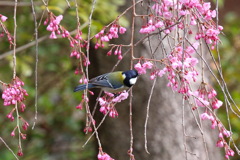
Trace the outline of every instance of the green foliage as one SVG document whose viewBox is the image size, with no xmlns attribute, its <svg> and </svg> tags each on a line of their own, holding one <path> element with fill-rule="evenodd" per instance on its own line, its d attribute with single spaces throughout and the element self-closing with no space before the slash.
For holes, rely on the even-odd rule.
<svg viewBox="0 0 240 160">
<path fill-rule="evenodd" d="M 219 45 L 223 73 L 225 81 L 232 96 L 238 106 L 240 105 L 240 91 L 239 93 L 240 87 L 239 83 L 240 81 L 240 76 L 239 74 L 240 70 L 239 66 L 240 62 L 240 55 L 239 57 L 240 49 L 240 32 L 239 28 L 240 24 L 240 17 L 239 17 L 235 14 L 231 12 L 227 14 L 226 14 L 224 18 L 224 35 L 221 37 L 222 45 Z M 234 140 L 236 141 L 236 144 L 240 144 L 239 136 L 240 130 L 239 123 L 239 119 L 237 116 L 230 112 L 229 116 L 231 124 L 232 124 L 232 128 Z M 226 109 L 222 107 L 219 113 L 221 121 L 225 123 L 226 127 L 228 124 L 226 113 Z M 224 101 L 224 99 L 223 94 L 219 94 L 220 98 Z M 217 92 L 221 93 L 221 89 L 219 87 Z M 240 159 L 238 158 L 240 157 L 236 156 L 235 157 L 231 159 Z M 232 106 L 234 106 L 233 103 Z"/>
</svg>

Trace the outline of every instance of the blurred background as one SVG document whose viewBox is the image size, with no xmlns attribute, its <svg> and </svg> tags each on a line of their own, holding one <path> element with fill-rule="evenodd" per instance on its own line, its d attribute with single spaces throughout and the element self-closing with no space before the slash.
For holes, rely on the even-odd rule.
<svg viewBox="0 0 240 160">
<path fill-rule="evenodd" d="M 84 149 L 82 146 L 89 137 L 84 134 L 83 130 L 85 126 L 85 114 L 75 109 L 81 100 L 81 93 L 73 93 L 73 89 L 78 83 L 80 77 L 74 74 L 78 61 L 70 58 L 71 49 L 68 40 L 59 38 L 55 40 L 45 38 L 45 40 L 39 43 L 38 84 L 38 119 L 34 130 L 31 129 L 34 120 L 35 108 L 34 109 L 35 102 L 34 98 L 35 94 L 35 70 L 35 46 L 29 47 L 17 53 L 17 76 L 25 82 L 25 88 L 29 95 L 26 100 L 26 111 L 20 114 L 30 123 L 30 127 L 27 132 L 27 139 L 22 141 L 24 155 L 23 159 L 28 160 L 38 160 L 42 159 L 47 160 L 62 160 L 66 159 L 77 160 L 89 160 L 96 159 L 96 155 L 98 151 L 93 138 Z M 225 80 L 232 95 L 238 105 L 240 104 L 240 73 L 240 58 L 239 54 L 240 48 L 240 12 L 239 7 L 234 0 L 219 0 L 219 22 L 224 28 L 224 33 L 221 37 L 222 44 L 219 47 L 221 58 L 223 73 Z M 34 41 L 34 25 L 30 2 L 27 0 L 22 0 L 17 10 L 17 48 Z M 97 2 L 92 23 L 92 36 L 100 31 L 104 25 L 109 23 L 116 18 L 122 8 L 126 4 L 124 0 L 102 0 Z M 66 1 L 52 0 L 49 3 L 49 9 L 56 15 L 62 14 L 64 18 L 61 24 L 66 27 L 69 31 L 73 31 L 77 27 L 76 20 L 76 13 L 73 1 L 69 1 L 72 7 L 68 8 Z M 6 117 L 13 107 L 0 105 L 0 126 L 1 136 L 16 153 L 18 144 L 17 137 L 11 137 L 10 134 L 15 126 L 15 122 L 10 122 Z M 5 38 L 0 38 L 0 80 L 6 83 L 10 83 L 12 78 L 12 55 L 2 56 L 11 50 L 8 43 Z M 0 13 L 8 17 L 6 25 L 10 33 L 13 33 L 13 15 L 14 1 L 4 1 L 0 0 Z M 42 17 L 42 22 L 38 30 L 39 38 L 50 34 L 42 23 L 46 18 L 46 14 L 42 15 L 44 8 L 41 1 L 35 1 L 36 5 L 36 15 L 39 22 Z M 81 0 L 79 3 L 79 13 L 81 25 L 87 22 L 91 7 L 91 0 Z M 15 159 L 9 151 L 0 141 L 0 159 Z M 230 114 L 234 132 L 240 133 L 239 119 L 233 115 Z M 129 27 L 129 23 L 126 16 L 121 19 L 121 26 Z M 223 108 L 218 112 L 223 122 L 227 123 Z M 233 134 L 238 146 L 240 145 L 238 134 Z M 83 28 L 83 37 L 86 38 L 87 28 Z M 219 95 L 221 100 L 224 101 L 223 96 Z M 235 160 L 240 159 L 236 155 Z M 0 104 L 3 104 L 2 98 Z"/>
</svg>

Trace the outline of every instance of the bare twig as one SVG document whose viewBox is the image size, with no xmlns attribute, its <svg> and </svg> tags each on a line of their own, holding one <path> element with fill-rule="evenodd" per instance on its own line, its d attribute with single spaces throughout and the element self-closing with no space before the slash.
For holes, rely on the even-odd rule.
<svg viewBox="0 0 240 160">
<path fill-rule="evenodd" d="M 45 36 L 43 36 L 37 39 L 37 41 L 35 40 L 20 47 L 16 48 L 15 53 L 17 53 L 29 48 L 37 44 L 36 43 L 38 40 L 38 43 L 42 42 L 50 37 L 47 35 Z M 0 55 L 0 60 L 5 58 L 10 55 L 13 54 L 13 50 L 6 52 Z M 88 22 L 86 22 L 82 25 L 81 25 L 80 29 L 81 29 L 85 28 L 88 24 Z M 71 31 L 70 34 L 71 35 L 72 35 L 76 34 L 77 30 L 76 28 L 75 30 Z M 57 35 L 57 38 L 62 38 L 62 36 L 61 35 Z"/>
<path fill-rule="evenodd" d="M 96 1 L 97 0 L 93 0 L 92 3 L 92 8 L 88 19 L 89 21 L 88 28 L 87 43 L 87 62 L 89 59 L 89 53 L 91 34 L 91 28 L 92 16 L 95 9 Z M 86 103 L 86 107 L 87 113 L 90 118 L 92 124 L 94 128 L 95 133 L 96 132 L 95 136 L 96 134 L 96 138 L 98 143 L 99 148 L 103 148 L 101 146 L 100 138 L 99 138 L 97 129 L 95 125 L 93 117 L 92 117 L 88 103 Z M 88 70 L 88 65 L 86 65 L 86 76 L 87 80 L 89 79 Z M 87 96 L 87 90 L 85 90 L 84 98 L 87 99 L 88 99 Z"/>
<path fill-rule="evenodd" d="M 155 78 L 153 82 L 153 83 L 150 93 L 148 100 L 147 106 L 146 110 L 147 108 L 146 112 L 147 110 L 146 115 L 146 117 L 144 127 L 144 134 L 145 144 L 144 142 L 145 146 L 145 151 L 149 154 L 150 154 L 148 150 L 147 143 L 148 142 L 147 139 L 147 127 L 149 116 L 150 104 L 152 97 L 155 85 L 156 85 L 157 78 Z"/>
<path fill-rule="evenodd" d="M 134 160 L 133 149 L 133 134 L 132 117 L 132 97 L 133 99 L 132 88 L 130 92 L 129 109 L 129 122 L 130 138 L 130 148 L 128 152 L 129 156 L 130 156 L 130 160 Z M 136 2 L 135 0 L 132 0 L 132 7 L 133 5 L 132 12 L 132 16 L 131 33 L 131 43 L 130 41 L 131 49 L 131 63 L 130 65 L 131 69 L 133 65 L 134 53 L 134 40 L 135 24 L 135 18 L 136 12 L 135 8 Z"/>
<path fill-rule="evenodd" d="M 12 154 L 17 160 L 19 160 L 15 153 L 13 151 L 3 139 L 1 136 L 0 139 L 6 147 Z"/>
<path fill-rule="evenodd" d="M 37 119 L 38 111 L 38 43 L 39 45 L 38 38 L 38 26 L 36 16 L 34 5 L 34 4 L 33 0 L 31 0 L 32 12 L 34 21 L 35 29 L 35 106 L 34 104 L 35 108 L 35 113 L 34 120 L 33 124 L 32 129 L 34 129 Z"/>
<path fill-rule="evenodd" d="M 15 6 L 15 2 L 11 1 L 0 1 L 0 6 Z M 31 5 L 33 4 L 30 2 L 18 2 L 18 7 L 32 6 Z M 39 1 L 34 3 L 36 3 L 36 5 L 40 5 L 42 3 Z"/>
</svg>

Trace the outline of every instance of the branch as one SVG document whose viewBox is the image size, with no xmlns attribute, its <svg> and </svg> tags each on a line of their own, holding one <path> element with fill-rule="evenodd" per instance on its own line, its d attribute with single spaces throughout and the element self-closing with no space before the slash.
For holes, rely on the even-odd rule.
<svg viewBox="0 0 240 160">
<path fill-rule="evenodd" d="M 17 53 L 22 51 L 35 45 L 36 45 L 37 42 L 35 41 L 37 40 L 33 41 L 20 47 L 16 48 L 15 52 Z M 3 59 L 8 56 L 14 53 L 13 52 L 12 50 L 7 52 L 6 52 L 0 55 L 0 60 Z M 39 43 L 47 39 L 48 39 L 48 37 L 50 36 L 47 35 L 43 36 L 38 39 L 37 38 L 38 43 Z M 83 24 L 80 29 L 82 29 L 86 27 L 88 23 L 89 22 L 87 22 Z M 77 29 L 72 31 L 71 30 L 70 35 L 71 35 L 75 34 L 77 31 Z M 57 38 L 62 38 L 61 35 L 58 35 Z"/>
<path fill-rule="evenodd" d="M 15 4 L 15 2 L 4 1 L 0 1 L 0 6 L 14 6 Z M 18 2 L 17 6 L 20 7 L 31 6 L 31 2 Z M 38 5 L 42 4 L 40 1 L 39 2 L 35 2 L 36 5 Z"/>
</svg>

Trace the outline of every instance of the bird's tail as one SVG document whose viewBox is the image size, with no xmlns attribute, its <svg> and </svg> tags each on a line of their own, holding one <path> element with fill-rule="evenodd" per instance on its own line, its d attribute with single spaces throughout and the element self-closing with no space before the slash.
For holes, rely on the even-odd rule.
<svg viewBox="0 0 240 160">
<path fill-rule="evenodd" d="M 96 86 L 92 85 L 94 84 L 88 83 L 88 85 L 84 84 L 82 85 L 78 85 L 78 86 L 74 88 L 74 92 L 75 92 L 87 89 L 88 88 L 92 88 Z"/>
</svg>

